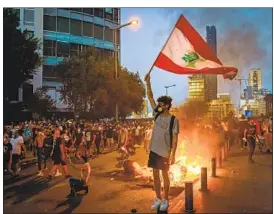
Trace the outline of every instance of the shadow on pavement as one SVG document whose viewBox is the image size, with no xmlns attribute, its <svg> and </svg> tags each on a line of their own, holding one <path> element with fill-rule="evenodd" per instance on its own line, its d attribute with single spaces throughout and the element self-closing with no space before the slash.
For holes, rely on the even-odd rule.
<svg viewBox="0 0 274 214">
<path fill-rule="evenodd" d="M 85 195 L 78 195 L 73 198 L 70 198 L 60 203 L 56 206 L 55 210 L 61 207 L 68 205 L 68 207 L 64 210 L 60 212 L 57 213 L 63 214 L 72 213 L 74 209 L 75 209 L 80 205 L 82 200 L 84 196 Z"/>
<path fill-rule="evenodd" d="M 4 190 L 4 200 L 7 199 L 13 198 L 16 200 L 11 203 L 14 204 L 18 204 L 25 201 L 44 190 L 48 189 L 60 183 L 66 179 L 61 177 L 59 178 L 55 178 L 54 180 L 50 181 L 46 178 L 42 177 L 36 178 L 30 180 L 26 182 L 19 185 L 20 184 L 13 183 L 16 184 Z M 30 175 L 26 176 L 30 178 Z"/>
</svg>

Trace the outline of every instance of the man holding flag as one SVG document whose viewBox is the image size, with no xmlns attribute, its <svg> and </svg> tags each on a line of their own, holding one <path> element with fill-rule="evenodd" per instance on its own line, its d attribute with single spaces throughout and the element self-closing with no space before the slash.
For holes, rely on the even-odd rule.
<svg viewBox="0 0 274 214">
<path fill-rule="evenodd" d="M 155 112 L 155 122 L 152 134 L 150 146 L 150 151 L 148 163 L 148 167 L 153 168 L 154 187 L 156 194 L 156 198 L 151 208 L 152 210 L 156 210 L 160 208 L 161 211 L 166 211 L 168 208 L 168 198 L 170 185 L 169 174 L 169 165 L 175 163 L 175 157 L 177 145 L 179 130 L 179 124 L 178 119 L 171 115 L 169 111 L 171 107 L 172 98 L 166 96 L 162 96 L 156 101 L 158 102 L 157 107 L 154 100 L 150 82 L 150 78 L 149 74 L 145 77 L 147 85 L 147 95 L 151 105 Z M 161 169 L 164 182 L 164 198 L 162 198 L 161 193 L 160 171 Z"/>
<path fill-rule="evenodd" d="M 150 103 L 156 114 L 155 118 L 155 122 L 152 135 L 150 147 L 150 152 L 148 164 L 149 167 L 153 168 L 154 186 L 157 198 L 151 208 L 154 210 L 160 208 L 161 211 L 166 211 L 168 207 L 168 198 L 170 183 L 168 174 L 169 164 L 175 164 L 175 156 L 179 131 L 179 123 L 177 119 L 168 112 L 171 107 L 172 99 L 167 96 L 163 96 L 157 99 L 158 105 L 156 106 L 151 89 L 150 80 L 150 74 L 154 66 L 169 72 L 182 75 L 208 74 L 223 75 L 224 79 L 228 79 L 232 80 L 236 76 L 238 71 L 237 68 L 231 67 L 225 67 L 205 41 L 188 21 L 185 17 L 181 15 L 178 20 L 165 44 L 156 59 L 145 78 L 147 85 L 147 93 Z M 161 192 L 161 186 L 159 174 L 159 170 L 161 169 L 164 181 L 164 198 L 162 201 Z"/>
</svg>

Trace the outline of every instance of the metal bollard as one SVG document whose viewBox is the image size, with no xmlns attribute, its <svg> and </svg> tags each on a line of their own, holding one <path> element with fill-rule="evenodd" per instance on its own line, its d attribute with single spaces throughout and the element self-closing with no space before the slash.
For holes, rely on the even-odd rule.
<svg viewBox="0 0 274 214">
<path fill-rule="evenodd" d="M 207 167 L 201 167 L 201 187 L 200 191 L 205 192 L 209 191 L 207 187 Z"/>
<path fill-rule="evenodd" d="M 131 212 L 132 213 L 137 213 L 137 210 L 136 209 L 132 209 Z"/>
<path fill-rule="evenodd" d="M 216 158 L 211 158 L 211 175 L 212 177 L 216 177 Z"/>
<path fill-rule="evenodd" d="M 194 210 L 193 205 L 193 182 L 189 181 L 191 182 L 185 182 L 185 209 L 184 211 L 188 213 L 192 213 L 196 211 Z"/>
</svg>

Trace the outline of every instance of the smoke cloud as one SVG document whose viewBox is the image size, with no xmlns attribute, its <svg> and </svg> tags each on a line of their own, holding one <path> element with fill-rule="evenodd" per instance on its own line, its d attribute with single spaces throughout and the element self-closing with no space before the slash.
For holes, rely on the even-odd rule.
<svg viewBox="0 0 274 214">
<path fill-rule="evenodd" d="M 177 9 L 168 8 L 170 9 L 161 10 L 162 15 L 165 15 L 170 22 L 170 26 L 169 33 L 179 16 L 183 14 L 205 39 L 206 25 L 212 25 L 216 26 L 217 34 L 217 52 L 218 58 L 222 61 L 225 66 L 232 66 L 238 68 L 238 74 L 236 78 L 247 78 L 249 70 L 253 68 L 260 68 L 267 65 L 272 66 L 272 56 L 267 56 L 267 46 L 272 46 L 272 40 L 265 41 L 261 39 L 262 25 L 269 25 L 270 36 L 266 38 L 272 37 L 272 10 L 269 8 L 256 8 L 252 9 L 238 8 L 191 8 L 183 9 L 175 8 Z M 234 104 L 238 105 L 240 93 L 239 83 L 236 79 L 232 81 L 223 79 L 221 75 L 218 78 L 218 92 L 230 93 Z M 246 85 L 242 84 L 242 90 Z M 260 11 L 258 10 L 264 10 L 264 12 Z"/>
</svg>

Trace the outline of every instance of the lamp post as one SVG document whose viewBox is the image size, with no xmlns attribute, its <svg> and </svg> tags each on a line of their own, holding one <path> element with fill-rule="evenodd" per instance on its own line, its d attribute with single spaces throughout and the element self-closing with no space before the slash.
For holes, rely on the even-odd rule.
<svg viewBox="0 0 274 214">
<path fill-rule="evenodd" d="M 173 84 L 175 85 L 164 86 L 166 89 L 166 96 L 168 96 L 168 88 L 175 87 L 177 85 Z"/>
<path fill-rule="evenodd" d="M 117 36 L 117 30 L 122 29 L 120 28 L 126 27 L 131 25 L 135 25 L 139 23 L 138 22 L 137 20 L 133 20 L 125 24 L 117 26 L 117 27 L 113 29 L 114 31 L 114 47 L 115 45 L 114 52 L 115 68 L 115 79 L 117 82 L 118 78 L 118 53 Z M 115 105 L 115 116 L 116 122 L 118 122 L 119 112 L 119 107 L 117 102 Z"/>
</svg>

